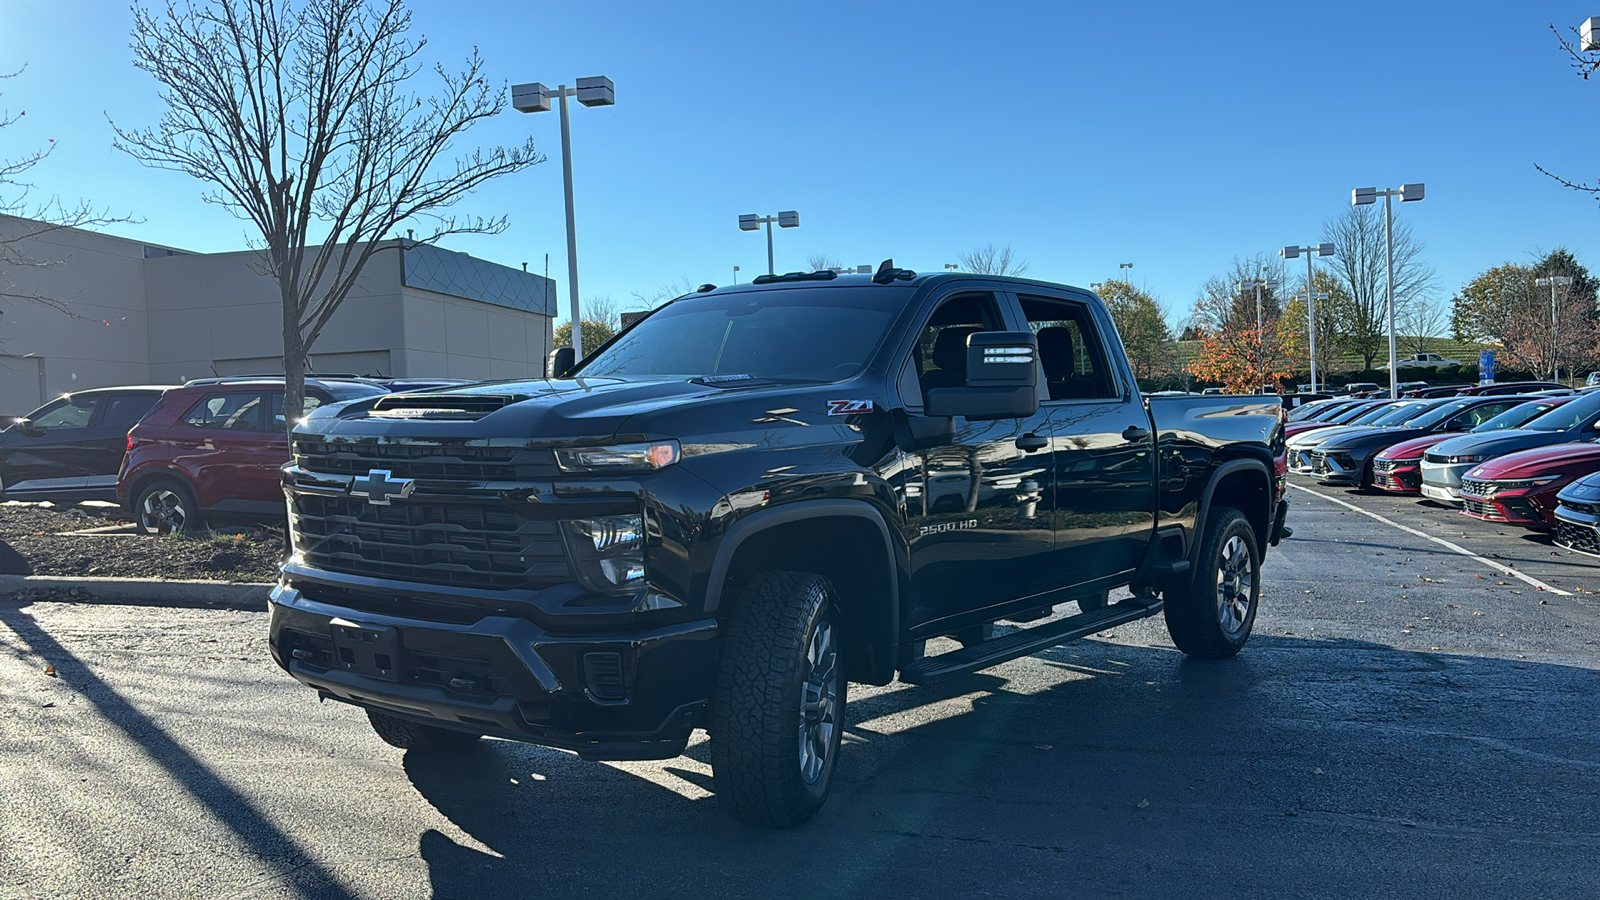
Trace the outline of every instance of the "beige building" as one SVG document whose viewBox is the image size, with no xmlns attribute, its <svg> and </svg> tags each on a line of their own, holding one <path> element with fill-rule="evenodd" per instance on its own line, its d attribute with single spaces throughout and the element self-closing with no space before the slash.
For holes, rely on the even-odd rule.
<svg viewBox="0 0 1600 900">
<path fill-rule="evenodd" d="M 276 282 L 260 272 L 259 255 L 250 251 L 198 254 L 77 229 L 59 229 L 13 243 L 0 261 L 0 415 L 20 415 L 63 392 L 110 385 L 168 383 L 215 375 L 281 372 L 281 315 Z M 551 345 L 556 292 L 550 279 L 433 246 L 395 240 L 371 257 L 355 287 L 314 344 L 311 359 L 314 371 L 388 376 L 493 379 L 540 376 Z M 37 224 L 0 216 L 0 234 L 17 236 Z M 31 263 L 17 266 L 6 259 L 19 257 Z M 32 299 L 48 298 L 66 311 Z"/>
</svg>

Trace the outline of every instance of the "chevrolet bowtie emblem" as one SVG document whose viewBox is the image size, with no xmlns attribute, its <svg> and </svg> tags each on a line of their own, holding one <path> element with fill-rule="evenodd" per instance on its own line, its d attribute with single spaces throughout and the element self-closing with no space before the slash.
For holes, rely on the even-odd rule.
<svg viewBox="0 0 1600 900">
<path fill-rule="evenodd" d="M 412 495 L 416 483 L 411 479 L 392 479 L 390 470 L 372 469 L 366 476 L 355 478 L 352 483 L 349 492 L 351 496 L 362 498 L 374 505 L 390 505 L 392 498 L 397 497 L 404 499 Z"/>
</svg>

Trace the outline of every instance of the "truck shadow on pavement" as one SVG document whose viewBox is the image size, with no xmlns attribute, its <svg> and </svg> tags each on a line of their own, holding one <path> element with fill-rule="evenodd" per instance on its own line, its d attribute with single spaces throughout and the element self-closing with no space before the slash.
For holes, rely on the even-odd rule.
<svg viewBox="0 0 1600 900">
<path fill-rule="evenodd" d="M 814 820 L 790 832 L 749 828 L 725 818 L 712 795 L 704 741 L 674 762 L 603 765 L 527 745 L 487 741 L 464 757 L 433 759 L 411 752 L 403 766 L 420 795 L 483 849 L 429 829 L 419 841 L 436 897 L 668 895 L 802 897 L 1109 895 L 1173 896 L 1285 896 L 1336 893 L 1347 896 L 1447 895 L 1469 871 L 1514 872 L 1526 896 L 1593 896 L 1594 874 L 1554 862 L 1546 837 L 1563 834 L 1564 853 L 1600 851 L 1600 673 L 1575 666 L 1400 650 L 1371 642 L 1260 637 L 1236 660 L 1190 661 L 1168 648 L 1082 641 L 940 688 L 864 689 L 850 702 L 847 741 L 831 799 Z"/>
<path fill-rule="evenodd" d="M 103 718 L 144 749 L 153 761 L 230 831 L 228 837 L 258 858 L 263 868 L 276 870 L 275 887 L 288 888 L 295 896 L 345 900 L 355 900 L 342 881 L 224 778 L 200 761 L 153 719 L 138 709 L 42 627 L 27 613 L 28 602 L 0 597 L 0 621 L 36 655 L 51 662 L 56 676 L 93 705 Z"/>
</svg>

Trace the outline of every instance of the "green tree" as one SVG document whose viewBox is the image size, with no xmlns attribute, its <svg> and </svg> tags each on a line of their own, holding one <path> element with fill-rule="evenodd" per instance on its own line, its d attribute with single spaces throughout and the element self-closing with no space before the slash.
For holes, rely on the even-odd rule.
<svg viewBox="0 0 1600 900">
<path fill-rule="evenodd" d="M 586 354 L 590 354 L 615 335 L 617 329 L 612 325 L 591 319 L 584 319 L 582 323 L 582 338 Z M 572 347 L 572 333 L 570 320 L 555 328 L 553 335 L 553 347 Z"/>
<path fill-rule="evenodd" d="M 1175 357 L 1173 336 L 1161 306 L 1150 294 L 1123 280 L 1109 280 L 1101 284 L 1098 293 L 1107 306 L 1119 332 L 1130 366 L 1138 378 L 1148 378 L 1171 370 Z"/>
<path fill-rule="evenodd" d="M 1457 340 L 1481 342 L 1499 342 L 1506 331 L 1508 320 L 1516 310 L 1530 303 L 1533 273 L 1529 267 L 1508 262 L 1482 272 L 1465 285 L 1452 300 L 1451 329 Z"/>
</svg>

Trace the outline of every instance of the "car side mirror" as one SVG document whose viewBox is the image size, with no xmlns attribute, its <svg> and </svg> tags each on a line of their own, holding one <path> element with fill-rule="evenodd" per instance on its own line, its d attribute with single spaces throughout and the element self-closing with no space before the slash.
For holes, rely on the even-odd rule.
<svg viewBox="0 0 1600 900">
<path fill-rule="evenodd" d="M 13 429 L 28 437 L 37 437 L 44 434 L 46 430 L 33 423 L 31 419 L 25 417 L 21 417 L 14 420 Z"/>
<path fill-rule="evenodd" d="M 547 363 L 547 377 L 551 379 L 557 379 L 565 377 L 576 365 L 575 349 L 571 347 L 560 347 L 552 351 L 549 355 Z"/>
<path fill-rule="evenodd" d="M 1030 331 L 1009 332 L 989 331 L 972 333 L 967 339 L 967 366 L 966 385 L 959 387 L 934 388 L 928 391 L 925 400 L 925 410 L 928 416 L 962 416 L 970 420 L 989 420 L 1029 417 L 1038 411 L 1038 348 L 1036 335 Z"/>
</svg>

